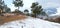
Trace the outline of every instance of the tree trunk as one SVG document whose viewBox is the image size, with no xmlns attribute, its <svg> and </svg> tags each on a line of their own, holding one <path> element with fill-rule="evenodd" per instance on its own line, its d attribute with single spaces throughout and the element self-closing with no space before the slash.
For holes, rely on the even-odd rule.
<svg viewBox="0 0 60 28">
<path fill-rule="evenodd" d="M 18 5 L 18 9 L 19 11 L 19 7 Z"/>
<path fill-rule="evenodd" d="M 35 19 L 37 15 L 38 14 L 35 14 Z"/>
</svg>

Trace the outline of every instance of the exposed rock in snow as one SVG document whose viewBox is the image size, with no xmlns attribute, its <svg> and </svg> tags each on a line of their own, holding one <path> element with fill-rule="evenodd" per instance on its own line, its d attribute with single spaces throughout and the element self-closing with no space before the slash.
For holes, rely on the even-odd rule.
<svg viewBox="0 0 60 28">
<path fill-rule="evenodd" d="M 23 20 L 18 20 L 6 23 L 0 26 L 0 28 L 60 28 L 60 24 L 56 23 L 43 20 L 36 18 L 28 17 L 27 19 Z"/>
</svg>

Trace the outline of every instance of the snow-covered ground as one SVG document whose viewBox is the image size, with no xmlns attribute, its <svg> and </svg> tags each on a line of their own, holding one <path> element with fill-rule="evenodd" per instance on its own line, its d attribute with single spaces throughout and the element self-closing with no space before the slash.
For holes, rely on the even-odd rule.
<svg viewBox="0 0 60 28">
<path fill-rule="evenodd" d="M 60 24 L 56 23 L 43 20 L 36 18 L 29 17 L 24 20 L 18 20 L 6 23 L 2 25 L 0 25 L 0 28 L 60 28 Z"/>
</svg>

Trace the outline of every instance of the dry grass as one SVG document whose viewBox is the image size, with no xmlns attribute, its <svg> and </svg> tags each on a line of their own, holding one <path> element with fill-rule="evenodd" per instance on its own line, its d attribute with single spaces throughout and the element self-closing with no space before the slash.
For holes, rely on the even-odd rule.
<svg viewBox="0 0 60 28">
<path fill-rule="evenodd" d="M 26 16 L 22 15 L 14 15 L 12 16 L 0 16 L 0 25 L 11 21 L 17 20 L 21 20 L 26 18 Z"/>
<path fill-rule="evenodd" d="M 49 21 L 53 22 L 60 23 L 60 17 L 54 19 L 53 18 L 51 19 L 46 19 Z"/>
<path fill-rule="evenodd" d="M 60 17 L 57 18 L 52 21 L 59 23 L 60 23 Z"/>
</svg>

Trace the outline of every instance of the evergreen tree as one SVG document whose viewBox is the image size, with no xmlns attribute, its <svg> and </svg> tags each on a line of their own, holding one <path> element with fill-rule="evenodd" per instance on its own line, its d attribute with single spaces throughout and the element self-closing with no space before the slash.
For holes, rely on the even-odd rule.
<svg viewBox="0 0 60 28">
<path fill-rule="evenodd" d="M 22 12 L 17 9 L 14 9 L 16 10 L 12 12 L 14 13 L 18 13 L 22 14 L 24 12 Z"/>
<path fill-rule="evenodd" d="M 29 12 L 26 8 L 24 11 L 25 16 L 26 15 L 29 16 Z"/>
<path fill-rule="evenodd" d="M 5 5 L 4 1 L 0 0 L 0 14 L 2 14 L 4 9 L 4 5 Z"/>
<path fill-rule="evenodd" d="M 26 8 L 24 11 L 25 12 L 29 12 Z"/>
<path fill-rule="evenodd" d="M 23 1 L 21 0 L 17 0 L 13 1 L 13 3 L 17 8 L 18 6 L 18 11 L 20 6 L 21 8 L 23 5 Z"/>
<path fill-rule="evenodd" d="M 39 5 L 38 2 L 34 2 L 36 3 L 32 3 L 31 9 L 32 8 L 31 10 L 34 16 L 35 17 L 40 14 L 42 13 L 42 10 L 43 12 L 42 6 Z"/>
<path fill-rule="evenodd" d="M 0 8 L 3 8 L 1 10 L 3 11 L 1 12 L 6 12 L 11 11 L 10 8 L 7 7 L 7 5 L 5 5 L 4 1 L 0 0 Z"/>
<path fill-rule="evenodd" d="M 1 9 L 3 8 L 0 8 L 0 14 L 2 14 L 2 10 Z"/>
<path fill-rule="evenodd" d="M 7 13 L 11 12 L 11 10 L 12 9 L 8 8 L 5 10 Z"/>
</svg>

